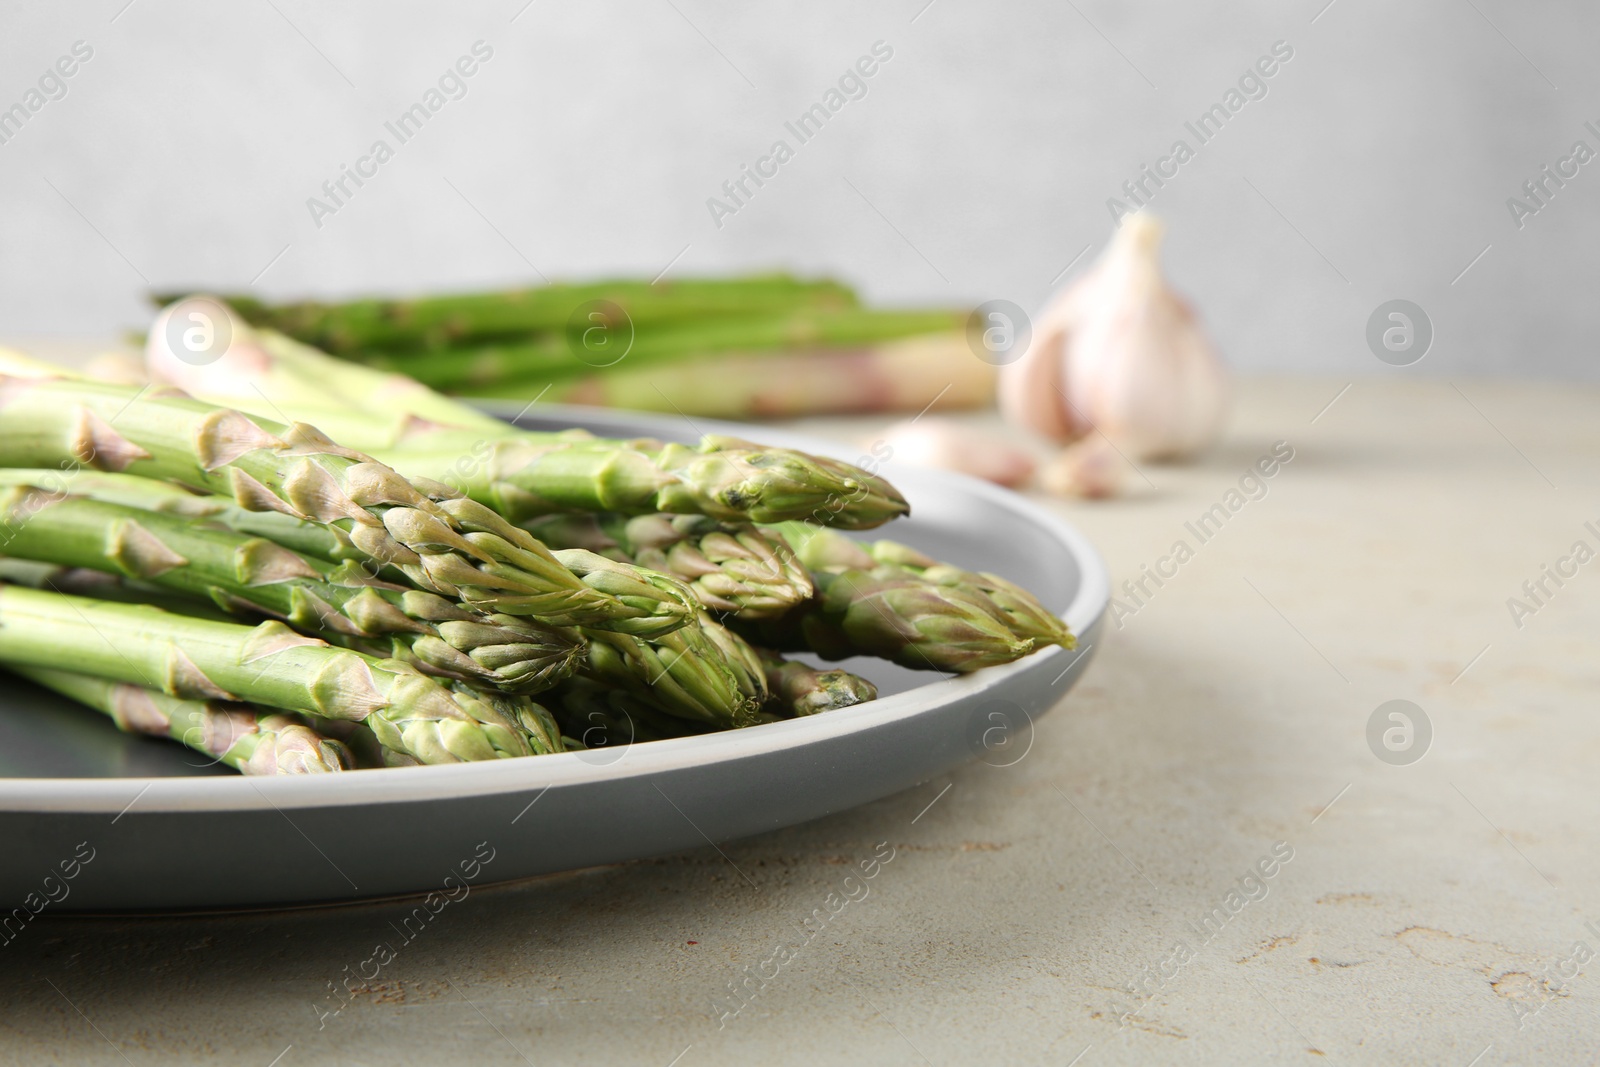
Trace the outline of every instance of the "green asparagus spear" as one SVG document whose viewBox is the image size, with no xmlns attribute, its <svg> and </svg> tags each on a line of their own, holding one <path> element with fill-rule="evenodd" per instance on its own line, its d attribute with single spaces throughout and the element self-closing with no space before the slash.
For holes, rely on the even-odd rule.
<svg viewBox="0 0 1600 1067">
<path fill-rule="evenodd" d="M 368 449 L 406 474 L 444 483 L 518 519 L 565 511 L 613 510 L 634 514 L 657 512 L 696 514 L 737 521 L 780 521 L 798 519 L 847 528 L 870 528 L 909 511 L 904 499 L 885 481 L 855 466 L 790 450 L 767 448 L 729 437 L 707 437 L 697 446 L 597 439 L 579 431 L 556 434 L 523 432 L 431 391 L 397 386 L 391 376 L 339 362 L 304 346 L 275 342 L 264 331 L 255 341 L 235 340 L 257 355 L 234 366 L 231 355 L 215 365 L 233 367 L 232 373 L 213 373 L 179 360 L 155 338 L 148 356 L 154 371 L 195 394 L 253 411 L 289 411 L 292 418 L 329 423 L 345 443 Z M 336 395 L 318 405 L 315 394 L 334 381 Z"/>
<path fill-rule="evenodd" d="M 591 368 L 581 364 L 569 373 L 509 378 L 471 387 L 472 396 L 521 401 L 538 396 L 541 403 L 634 409 L 681 416 L 739 420 L 769 420 L 820 414 L 864 414 L 972 409 L 991 406 L 995 393 L 995 368 L 975 358 L 963 333 L 926 334 L 854 348 L 788 349 L 776 353 L 718 352 L 661 365 L 635 364 L 631 359 L 613 366 Z"/>
<path fill-rule="evenodd" d="M 64 472 L 20 468 L 0 470 L 0 485 L 34 485 L 54 494 L 75 494 L 114 504 L 208 520 L 242 533 L 263 537 L 294 551 L 329 561 L 370 563 L 370 558 L 356 547 L 347 532 L 340 527 L 302 519 L 277 511 L 247 511 L 229 497 L 195 492 L 178 485 L 135 475 L 80 469 Z M 404 581 L 406 576 L 396 568 L 368 567 L 379 576 Z M 7 531 L 0 525 L 0 552 Z"/>
<path fill-rule="evenodd" d="M 1004 612 L 1014 632 L 1021 636 L 1033 639 L 1042 647 L 1057 643 L 1069 649 L 1075 647 L 1075 640 L 1062 619 L 1045 608 L 1031 593 L 993 573 L 967 571 L 935 560 L 910 547 L 889 540 L 878 540 L 868 546 L 872 557 L 880 563 L 903 568 L 941 586 L 971 588 L 983 592 Z"/>
<path fill-rule="evenodd" d="M 647 640 L 589 630 L 589 656 L 578 671 L 585 676 L 646 698 L 670 715 L 726 728 L 753 725 L 768 696 L 764 668 L 754 651 L 743 640 L 703 613 L 696 622 L 658 638 Z"/>
<path fill-rule="evenodd" d="M 396 568 L 371 566 L 368 556 L 355 547 L 348 534 L 341 528 L 274 511 L 259 512 L 242 509 L 232 498 L 195 492 L 178 485 L 145 477 L 86 469 L 60 470 L 0 467 L 0 486 L 32 485 L 51 495 L 80 495 L 97 501 L 215 522 L 238 532 L 266 538 L 290 550 L 334 562 L 354 561 L 368 564 L 367 571 L 403 583 L 406 576 Z M 10 530 L 0 521 L 0 553 L 3 549 Z"/>
<path fill-rule="evenodd" d="M 614 515 L 559 515 L 535 521 L 529 528 L 546 543 L 583 547 L 614 558 L 668 571 L 689 582 L 708 608 L 733 612 L 741 619 L 754 621 L 777 619 L 812 596 L 813 587 L 781 536 L 768 536 L 750 525 L 726 526 L 704 518 L 684 516 L 641 516 L 630 520 Z M 877 697 L 872 683 L 841 670 L 818 672 L 799 662 L 787 662 L 772 652 L 739 649 L 738 661 L 748 665 L 752 653 L 762 666 L 769 693 L 767 707 L 789 717 L 850 706 Z M 774 588 L 773 574 L 784 576 Z"/>
<path fill-rule="evenodd" d="M 121 603 L 148 604 L 176 614 L 225 622 L 238 622 L 236 618 L 209 601 L 204 601 L 102 571 L 62 566 L 25 559 L 0 557 L 0 582 L 38 590 L 44 590 Z"/>
<path fill-rule="evenodd" d="M 340 529 L 370 562 L 397 567 L 417 586 L 490 612 L 535 616 L 551 624 L 619 628 L 636 633 L 658 633 L 681 624 L 696 606 L 691 593 L 675 580 L 615 564 L 604 567 L 582 556 L 564 561 L 484 506 L 434 485 L 431 497 L 371 458 L 337 445 L 308 424 L 285 426 L 152 389 L 141 390 L 83 382 L 0 377 L 0 463 L 18 468 L 80 463 L 94 468 L 151 477 L 230 496 L 245 510 L 280 512 Z"/>
<path fill-rule="evenodd" d="M 242 533 L 265 537 L 294 551 L 336 562 L 369 562 L 369 557 L 354 546 L 348 534 L 341 528 L 274 511 L 245 511 L 230 497 L 199 492 L 153 478 L 82 468 L 74 460 L 68 469 L 0 468 L 0 486 L 31 485 L 52 496 L 78 495 L 102 502 L 216 522 Z M 405 575 L 394 569 L 369 568 L 384 576 L 403 580 Z M 10 531 L 0 519 L 0 553 Z"/>
<path fill-rule="evenodd" d="M 355 769 L 375 769 L 394 765 L 398 762 L 396 756 L 384 748 L 376 733 L 366 723 L 306 714 L 300 716 L 312 730 L 344 745 L 351 753 Z M 559 727 L 554 726 L 553 722 L 546 723 L 544 733 L 559 739 Z M 552 747 L 550 751 L 565 751 L 564 742 L 560 748 Z"/>
<path fill-rule="evenodd" d="M 441 481 L 515 522 L 567 511 L 613 511 L 631 515 L 655 513 L 696 514 L 726 521 L 779 522 L 797 518 L 846 529 L 869 529 L 910 511 L 905 501 L 886 481 L 844 462 L 785 449 L 767 448 L 736 438 L 707 434 L 696 447 L 644 439 L 622 442 L 567 435 L 522 434 L 505 440 L 480 440 L 470 452 L 457 448 L 422 453 L 408 448 L 379 453 L 410 476 Z"/>
<path fill-rule="evenodd" d="M 1036 642 L 1015 635 L 1004 615 L 988 598 L 973 590 L 935 585 L 911 573 L 881 566 L 873 570 L 813 571 L 816 597 L 777 620 L 756 622 L 732 621 L 735 628 L 753 642 L 782 651 L 810 650 L 831 661 L 865 654 L 887 659 L 906 667 L 963 673 L 1014 660 L 1036 650 Z"/>
<path fill-rule="evenodd" d="M 967 571 L 938 561 L 906 545 L 884 539 L 863 545 L 833 531 L 802 523 L 787 523 L 771 528 L 793 547 L 800 561 L 814 570 L 872 570 L 884 565 L 919 576 L 932 584 L 981 594 L 1001 611 L 1016 636 L 1033 641 L 1039 647 L 1058 644 L 1069 649 L 1075 647 L 1075 640 L 1064 622 L 1024 589 L 996 575 Z"/>
<path fill-rule="evenodd" d="M 877 699 L 877 689 L 870 681 L 840 669 L 819 671 L 802 662 L 787 660 L 768 650 L 757 650 L 763 664 L 770 695 L 769 706 L 786 716 L 805 716 L 844 708 Z"/>
<path fill-rule="evenodd" d="M 324 736 L 287 714 L 224 701 L 180 699 L 149 688 L 68 672 L 13 664 L 10 669 L 34 682 L 109 715 L 123 732 L 171 738 L 246 775 L 267 775 L 334 772 L 350 769 L 354 765 L 352 753 L 343 743 Z"/>
<path fill-rule="evenodd" d="M 804 281 L 780 275 L 727 279 L 696 279 L 652 283 L 632 280 L 613 280 L 594 283 L 553 285 L 532 289 L 399 300 L 361 300 L 338 304 L 310 302 L 272 306 L 246 294 L 222 298 L 253 324 L 271 327 L 330 352 L 356 353 L 375 348 L 438 348 L 473 339 L 511 336 L 542 331 L 564 333 L 575 310 L 589 301 L 607 301 L 620 307 L 635 324 L 699 320 L 709 317 L 813 305 L 848 307 L 855 303 L 855 294 L 832 280 Z M 169 303 L 183 294 L 163 294 L 152 298 L 159 304 Z"/>
<path fill-rule="evenodd" d="M 373 729 L 395 764 L 459 762 L 561 751 L 549 713 L 530 700 L 477 691 L 458 683 L 443 685 L 399 661 L 376 659 L 298 634 L 274 620 L 253 627 L 180 616 L 146 605 L 119 604 L 11 586 L 0 588 L 0 662 L 76 672 L 152 688 L 183 699 L 243 701 L 307 714 L 362 722 Z"/>
<path fill-rule="evenodd" d="M 746 619 L 773 618 L 809 598 L 814 590 L 810 577 L 781 537 L 771 537 L 749 523 L 724 524 L 701 516 L 644 515 L 631 518 L 613 514 L 575 513 L 530 520 L 524 527 L 552 548 L 577 548 L 673 575 L 688 583 L 707 610 L 735 613 Z"/>
<path fill-rule="evenodd" d="M 25 483 L 0 491 L 0 549 L 13 557 L 119 574 L 166 589 L 211 600 L 227 611 L 269 615 L 336 642 L 405 659 L 430 673 L 516 693 L 534 693 L 569 675 L 584 656 L 584 640 L 575 632 L 518 616 L 481 614 L 435 594 L 376 580 L 351 563 L 336 565 L 294 552 L 272 542 L 199 523 L 180 515 L 138 509 L 77 496 L 59 496 Z"/>
</svg>

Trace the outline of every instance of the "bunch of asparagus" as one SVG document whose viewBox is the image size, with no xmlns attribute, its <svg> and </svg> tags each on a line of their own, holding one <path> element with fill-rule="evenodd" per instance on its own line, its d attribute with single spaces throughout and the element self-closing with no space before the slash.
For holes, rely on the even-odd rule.
<svg viewBox="0 0 1600 1067">
<path fill-rule="evenodd" d="M 889 541 L 861 545 L 837 531 L 875 528 L 909 509 L 884 479 L 833 459 L 713 437 L 694 446 L 520 431 L 400 376 L 345 362 L 241 320 L 223 360 L 202 366 L 180 359 L 153 330 L 147 355 L 152 382 L 141 387 L 100 384 L 0 353 L 0 664 L 107 714 L 123 729 L 173 738 L 242 773 L 296 773 L 504 758 L 669 738 L 831 712 L 875 698 L 873 684 L 843 669 L 821 670 L 783 654 L 808 650 L 830 660 L 873 655 L 913 667 L 960 672 L 1007 661 L 1073 637 L 1027 593 L 998 578 L 953 569 Z"/>
<path fill-rule="evenodd" d="M 887 310 L 862 307 L 853 291 L 836 282 L 766 276 L 657 282 L 617 281 L 402 300 L 272 304 L 244 295 L 223 298 L 253 325 L 268 327 L 338 356 L 409 376 L 438 390 L 481 396 L 522 397 L 542 393 L 546 400 L 734 418 L 845 411 L 921 410 L 936 398 L 942 408 L 981 406 L 992 397 L 992 370 L 966 346 L 965 313 L 951 310 Z"/>
</svg>

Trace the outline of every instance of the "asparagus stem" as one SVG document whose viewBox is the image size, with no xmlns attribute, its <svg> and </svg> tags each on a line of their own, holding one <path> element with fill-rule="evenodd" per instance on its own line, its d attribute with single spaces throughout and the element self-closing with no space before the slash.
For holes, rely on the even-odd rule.
<svg viewBox="0 0 1600 1067">
<path fill-rule="evenodd" d="M 579 513 L 550 516 L 529 521 L 524 527 L 553 548 L 584 548 L 605 556 L 674 575 L 687 583 L 707 610 L 735 613 L 748 619 L 773 618 L 812 596 L 812 581 L 781 537 L 769 536 L 755 526 L 743 523 L 725 524 L 700 516 L 647 515 L 630 518 L 614 514 Z"/>
<path fill-rule="evenodd" d="M 386 466 L 332 442 L 308 424 L 285 426 L 182 397 L 96 383 L 0 377 L 0 464 L 33 467 L 73 464 L 151 477 L 230 496 L 245 510 L 280 512 L 340 529 L 370 562 L 397 567 L 417 586 L 491 612 L 535 616 L 554 625 L 587 625 L 654 634 L 681 624 L 694 608 L 692 594 L 675 581 L 640 570 L 632 576 L 627 603 L 596 585 L 622 585 L 615 573 L 602 583 L 584 582 L 538 542 L 485 507 L 434 485 L 432 499 Z"/>
<path fill-rule="evenodd" d="M 290 550 L 334 562 L 371 562 L 366 554 L 357 549 L 344 529 L 274 511 L 246 511 L 228 497 L 197 493 L 181 486 L 134 475 L 81 469 L 64 472 L 51 469 L 15 468 L 0 470 L 0 486 L 35 486 L 52 495 L 73 494 L 112 504 L 208 520 L 239 532 L 264 537 Z M 404 581 L 406 577 L 395 568 L 368 568 L 381 576 Z M 0 525 L 0 551 L 4 551 L 8 529 Z"/>
<path fill-rule="evenodd" d="M 696 514 L 726 521 L 779 522 L 797 518 L 849 529 L 871 528 L 910 511 L 903 498 L 885 481 L 847 463 L 786 449 L 767 448 L 729 436 L 707 435 L 696 447 L 648 440 L 621 442 L 564 435 L 521 434 L 514 438 L 481 442 L 471 455 L 459 449 L 419 453 L 406 448 L 380 454 L 413 476 L 444 482 L 514 522 L 567 511 L 613 511 L 631 515 L 655 513 Z"/>
<path fill-rule="evenodd" d="M 926 334 L 853 348 L 789 349 L 774 353 L 719 352 L 658 365 L 637 365 L 632 360 L 596 370 L 580 364 L 566 373 L 510 377 L 470 387 L 474 397 L 538 398 L 544 403 L 566 403 L 738 420 L 786 418 L 806 415 L 966 409 L 987 407 L 995 397 L 995 369 L 974 357 L 964 334 Z"/>
<path fill-rule="evenodd" d="M 200 600 L 102 571 L 63 566 L 31 560 L 5 557 L 0 559 L 0 582 L 20 586 L 121 603 L 148 604 L 172 613 L 224 622 L 237 622 L 236 618 L 209 601 Z"/>
<path fill-rule="evenodd" d="M 123 732 L 171 738 L 246 775 L 267 775 L 336 772 L 354 767 L 354 757 L 344 744 L 321 734 L 285 713 L 217 700 L 180 699 L 149 688 L 70 672 L 13 664 L 10 669 L 34 682 L 108 715 Z"/>
<path fill-rule="evenodd" d="M 182 699 L 243 701 L 329 718 L 363 722 L 373 730 L 396 763 L 443 763 L 526 755 L 560 750 L 546 711 L 530 700 L 476 691 L 458 683 L 446 686 L 395 660 L 379 660 L 296 633 L 274 620 L 253 627 L 178 616 L 147 605 L 117 604 L 10 586 L 0 589 L 0 662 L 72 671 L 153 688 Z"/>
<path fill-rule="evenodd" d="M 804 281 L 778 275 L 730 279 L 696 279 L 658 283 L 629 280 L 614 280 L 578 285 L 564 284 L 517 291 L 465 294 L 407 300 L 364 300 L 332 304 L 313 302 L 273 305 L 244 294 L 222 298 L 253 324 L 272 327 L 330 352 L 351 353 L 373 348 L 435 348 L 475 338 L 507 336 L 541 331 L 564 332 L 574 310 L 587 301 L 602 300 L 617 304 L 635 323 L 698 320 L 706 317 L 807 305 L 850 306 L 856 301 L 852 291 L 832 280 Z M 181 294 L 164 294 L 153 298 L 162 305 Z"/>
<path fill-rule="evenodd" d="M 184 516 L 138 509 L 77 496 L 59 496 L 22 483 L 0 493 L 0 521 L 11 534 L 0 547 L 13 557 L 119 574 L 169 590 L 208 599 L 227 611 L 265 614 L 340 643 L 386 635 L 395 654 L 429 673 L 514 692 L 534 693 L 569 675 L 584 656 L 584 640 L 573 631 L 510 615 L 486 615 L 434 594 L 373 579 L 353 564 L 336 565 L 292 551 L 270 541 L 196 523 Z M 369 641 L 353 647 L 372 649 L 382 646 Z"/>
</svg>

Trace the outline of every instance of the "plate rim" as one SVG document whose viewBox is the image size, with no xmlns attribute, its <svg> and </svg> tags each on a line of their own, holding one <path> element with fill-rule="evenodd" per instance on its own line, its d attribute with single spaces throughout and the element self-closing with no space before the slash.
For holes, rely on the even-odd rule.
<svg viewBox="0 0 1600 1067">
<path fill-rule="evenodd" d="M 441 765 L 370 769 L 351 775 L 187 777 L 0 778 L 0 813 L 123 814 L 136 806 L 140 813 L 324 808 L 468 798 L 585 785 L 686 770 L 707 764 L 770 754 L 867 731 L 923 713 L 931 707 L 1003 687 L 1016 675 L 1058 664 L 1069 670 L 1093 648 L 1092 642 L 1073 651 L 1055 647 L 1006 664 L 963 675 L 950 676 L 852 708 L 849 715 L 818 715 L 748 728 L 628 746 L 616 760 L 601 765 L 579 753 Z M 942 479 L 1036 523 L 1067 546 L 1081 573 L 1080 585 L 1061 616 L 1081 639 L 1100 623 L 1110 599 L 1110 574 L 1094 545 L 1071 524 L 1018 493 L 961 473 L 897 463 L 899 467 Z M 707 419 L 694 421 L 695 427 L 740 437 L 753 435 L 769 443 L 844 458 L 854 449 L 784 429 Z M 654 415 L 572 405 L 544 405 L 538 414 L 625 427 L 663 426 L 668 420 Z M 504 415 L 513 405 L 482 404 L 491 413 Z"/>
</svg>

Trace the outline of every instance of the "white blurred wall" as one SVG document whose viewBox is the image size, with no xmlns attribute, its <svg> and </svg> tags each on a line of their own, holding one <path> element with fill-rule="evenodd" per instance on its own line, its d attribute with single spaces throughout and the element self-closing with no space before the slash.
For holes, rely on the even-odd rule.
<svg viewBox="0 0 1600 1067">
<path fill-rule="evenodd" d="M 1600 378 L 1595 352 L 1600 161 L 1584 167 L 1519 229 L 1505 201 L 1582 139 L 1600 152 L 1600 81 L 1589 53 L 1600 34 L 1600 8 L 1573 0 L 1521 6 L 1509 0 L 1253 0 L 1062 0 L 735 3 L 731 0 L 670 0 L 316 4 L 306 0 L 102 0 L 82 5 L 7 5 L 0 42 L 0 109 L 18 101 L 80 40 L 94 52 L 0 149 L 0 336 L 98 334 L 143 324 L 146 287 L 255 288 L 270 296 L 495 286 L 609 273 L 678 274 L 777 266 L 842 275 L 882 302 L 965 303 L 1003 297 L 1035 309 L 1073 257 L 1102 248 L 1112 228 L 1106 201 L 1186 130 L 1279 40 L 1294 54 L 1154 199 L 1169 224 L 1169 273 L 1196 302 L 1230 362 L 1245 370 Z M 1398 296 L 1418 302 L 1435 322 L 1434 350 L 1417 366 L 1395 372 L 1367 351 L 1364 324 L 1376 305 Z M 894 54 L 805 145 L 785 128 L 881 40 Z M 406 144 L 384 129 L 481 40 L 493 54 Z M 782 137 L 795 154 L 719 229 L 705 202 Z M 382 137 L 395 153 L 318 227 L 306 202 Z"/>
</svg>

